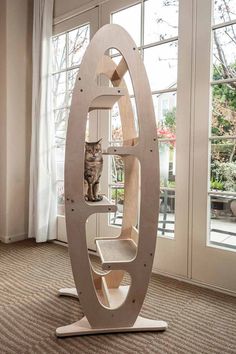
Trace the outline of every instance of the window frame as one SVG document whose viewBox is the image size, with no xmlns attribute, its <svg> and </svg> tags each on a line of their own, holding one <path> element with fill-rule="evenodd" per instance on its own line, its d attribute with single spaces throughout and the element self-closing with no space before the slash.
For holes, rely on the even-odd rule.
<svg viewBox="0 0 236 354">
<path fill-rule="evenodd" d="M 59 21 L 55 21 L 53 28 L 53 36 L 65 33 L 75 29 L 81 27 L 86 24 L 90 24 L 90 41 L 98 29 L 99 21 L 98 19 L 99 15 L 99 11 L 98 7 L 96 7 L 75 15 L 71 14 L 68 18 L 63 19 Z M 91 251 L 95 251 L 94 237 L 97 233 L 98 225 L 98 217 L 94 214 L 86 225 L 88 237 L 88 247 Z M 57 239 L 62 242 L 67 242 L 66 229 L 65 220 L 65 216 L 57 214 Z M 97 124 L 98 126 L 98 115 L 96 111 L 91 112 L 91 122 L 89 126 L 89 132 L 90 138 L 96 140 L 98 137 Z"/>
</svg>

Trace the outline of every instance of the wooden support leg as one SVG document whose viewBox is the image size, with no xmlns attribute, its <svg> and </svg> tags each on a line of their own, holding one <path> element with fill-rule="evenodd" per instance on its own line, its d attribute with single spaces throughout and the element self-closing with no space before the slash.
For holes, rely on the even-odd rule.
<svg viewBox="0 0 236 354">
<path fill-rule="evenodd" d="M 144 331 L 163 331 L 168 327 L 167 323 L 163 321 L 153 320 L 145 318 L 138 316 L 137 320 L 132 327 L 108 328 L 91 328 L 88 321 L 86 317 L 83 317 L 81 320 L 69 325 L 57 328 L 56 333 L 57 337 L 77 336 L 80 335 L 100 334 L 107 333 L 135 332 Z"/>
<path fill-rule="evenodd" d="M 76 288 L 62 288 L 58 290 L 58 296 L 67 296 L 72 297 L 79 298 L 78 295 Z"/>
</svg>

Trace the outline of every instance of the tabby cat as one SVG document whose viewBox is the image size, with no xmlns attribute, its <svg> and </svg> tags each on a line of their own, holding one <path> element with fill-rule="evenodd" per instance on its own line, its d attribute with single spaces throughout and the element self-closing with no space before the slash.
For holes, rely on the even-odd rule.
<svg viewBox="0 0 236 354">
<path fill-rule="evenodd" d="M 98 194 L 99 190 L 99 181 L 101 176 L 103 165 L 103 161 L 101 143 L 102 138 L 96 142 L 85 142 L 85 157 L 84 174 L 84 178 L 87 183 L 87 192 L 85 195 L 85 200 L 93 202 L 100 201 L 104 198 Z"/>
</svg>

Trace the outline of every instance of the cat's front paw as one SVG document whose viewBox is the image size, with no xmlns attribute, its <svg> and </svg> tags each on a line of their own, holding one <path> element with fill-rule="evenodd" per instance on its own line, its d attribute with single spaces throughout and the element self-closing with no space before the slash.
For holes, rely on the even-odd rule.
<svg viewBox="0 0 236 354">
<path fill-rule="evenodd" d="M 97 197 L 93 200 L 97 202 L 103 200 L 103 196 L 101 195 L 97 195 L 99 196 L 95 196 Z"/>
</svg>

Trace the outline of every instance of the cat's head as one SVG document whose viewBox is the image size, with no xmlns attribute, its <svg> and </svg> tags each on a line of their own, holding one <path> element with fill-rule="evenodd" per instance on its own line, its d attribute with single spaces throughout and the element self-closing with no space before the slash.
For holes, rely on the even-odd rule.
<svg viewBox="0 0 236 354">
<path fill-rule="evenodd" d="M 101 141 L 103 139 L 101 139 L 96 142 L 85 142 L 85 156 L 87 160 L 99 158 L 102 156 L 102 152 Z"/>
</svg>

